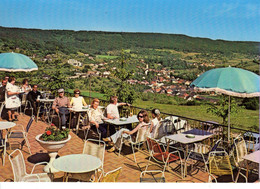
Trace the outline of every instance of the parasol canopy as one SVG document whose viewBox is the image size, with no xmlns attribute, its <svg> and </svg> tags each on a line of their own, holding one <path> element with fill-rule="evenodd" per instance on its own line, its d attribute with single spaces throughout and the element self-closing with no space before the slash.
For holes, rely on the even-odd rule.
<svg viewBox="0 0 260 189">
<path fill-rule="evenodd" d="M 36 70 L 38 70 L 38 66 L 28 57 L 24 55 L 19 53 L 15 53 L 11 52 L 12 53 L 1 53 L 0 56 L 0 71 L 15 72 L 28 72 Z"/>
</svg>

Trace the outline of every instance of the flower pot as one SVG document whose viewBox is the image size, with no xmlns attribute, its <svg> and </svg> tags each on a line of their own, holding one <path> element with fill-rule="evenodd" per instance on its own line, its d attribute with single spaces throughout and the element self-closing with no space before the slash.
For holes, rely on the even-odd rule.
<svg viewBox="0 0 260 189">
<path fill-rule="evenodd" d="M 55 160 L 59 150 L 71 139 L 71 135 L 69 135 L 67 139 L 60 141 L 44 141 L 40 139 L 40 138 L 42 134 L 40 134 L 35 137 L 36 141 L 46 150 L 47 150 L 50 157 L 50 159 L 49 164 L 44 167 L 44 171 L 48 173 L 51 171 L 51 173 L 60 172 L 52 166 L 52 162 Z"/>
</svg>

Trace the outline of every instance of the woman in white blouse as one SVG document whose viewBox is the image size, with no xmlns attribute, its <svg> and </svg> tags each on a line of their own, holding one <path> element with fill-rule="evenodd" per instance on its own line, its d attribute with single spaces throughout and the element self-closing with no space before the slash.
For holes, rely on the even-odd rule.
<svg viewBox="0 0 260 189">
<path fill-rule="evenodd" d="M 87 104 L 82 96 L 80 96 L 80 91 L 79 89 L 75 89 L 74 92 L 74 97 L 72 97 L 70 104 L 72 107 L 72 108 L 76 109 L 80 109 L 84 106 L 87 106 Z"/>
<path fill-rule="evenodd" d="M 6 108 L 8 111 L 8 117 L 9 115 L 8 121 L 18 121 L 17 117 L 15 117 L 19 115 L 16 112 L 15 114 L 15 110 L 20 107 L 21 103 L 20 99 L 18 95 L 20 94 L 20 90 L 18 86 L 14 85 L 16 80 L 15 77 L 10 77 L 8 81 L 9 81 L 6 86 L 5 104 Z"/>
<path fill-rule="evenodd" d="M 107 135 L 106 129 L 107 125 L 105 124 L 103 120 L 107 119 L 103 114 L 102 110 L 98 108 L 99 104 L 99 100 L 96 98 L 92 101 L 90 109 L 88 116 L 89 114 L 89 120 L 90 124 L 95 125 L 96 129 L 100 131 L 101 133 L 101 137 L 102 137 L 105 142 L 107 140 L 105 139 Z"/>
</svg>

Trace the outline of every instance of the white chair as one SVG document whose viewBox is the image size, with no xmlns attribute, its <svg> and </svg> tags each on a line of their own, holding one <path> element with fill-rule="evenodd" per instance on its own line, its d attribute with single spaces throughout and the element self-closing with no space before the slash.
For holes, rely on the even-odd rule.
<svg viewBox="0 0 260 189">
<path fill-rule="evenodd" d="M 33 115 L 33 109 L 32 105 L 30 101 L 26 100 L 25 102 L 24 109 L 24 115 L 27 109 L 30 110 L 31 110 L 32 114 L 30 115 Z"/>
<path fill-rule="evenodd" d="M 89 139 L 85 141 L 82 154 L 86 154 L 94 156 L 100 159 L 102 164 L 99 170 L 101 171 L 104 176 L 104 171 L 103 166 L 104 162 L 105 150 L 106 145 L 105 142 L 99 140 Z M 93 172 L 85 173 L 73 173 L 69 174 L 69 177 L 75 179 L 85 181 L 90 181 L 92 174 L 93 176 L 94 170 Z M 86 163 L 88 163 L 87 161 Z"/>
<path fill-rule="evenodd" d="M 6 142 L 7 134 L 4 139 L 2 135 L 3 133 L 0 129 L 0 149 L 2 149 L 1 155 L 2 159 L 3 167 L 5 163 L 6 149 Z"/>
<path fill-rule="evenodd" d="M 142 171 L 140 175 L 140 182 L 160 182 L 164 183 L 165 181 L 165 179 L 164 172 L 160 170 L 151 170 L 147 171 Z M 151 175 L 151 177 L 145 177 L 145 175 Z M 157 175 L 161 175 L 160 177 L 156 176 L 158 177 L 154 177 Z"/>
<path fill-rule="evenodd" d="M 4 108 L 5 104 L 5 102 L 0 102 L 1 106 L 0 107 L 0 118 L 2 116 L 2 112 Z"/>
<path fill-rule="evenodd" d="M 25 130 L 24 129 L 23 125 L 19 124 L 16 125 L 16 127 L 20 127 L 22 129 L 18 130 L 11 130 L 9 134 L 8 135 L 8 139 L 12 139 L 10 138 L 17 139 L 24 139 L 25 142 L 28 148 L 30 154 L 32 154 L 30 148 L 30 144 L 27 137 L 28 135 L 29 130 L 35 118 L 35 116 L 31 116 L 30 120 L 29 120 Z M 11 144 L 9 140 L 10 149 L 11 148 Z M 21 142 L 21 148 L 23 143 L 24 142 Z"/>
<path fill-rule="evenodd" d="M 137 140 L 133 141 L 131 135 L 123 134 L 126 135 L 121 137 L 121 141 L 119 151 L 119 157 L 120 155 L 124 141 L 128 141 L 127 140 L 130 142 L 134 157 L 134 161 L 136 162 L 135 152 L 134 149 L 135 149 L 134 146 L 136 147 L 138 144 L 138 151 L 139 149 L 141 144 L 145 143 L 147 140 L 148 135 L 149 137 L 150 131 L 150 124 L 146 124 L 148 125 L 145 125 L 138 129 L 136 137 L 136 139 Z"/>
<path fill-rule="evenodd" d="M 18 149 L 14 150 L 9 156 L 9 160 L 10 160 L 13 172 L 14 178 L 14 182 L 51 182 L 51 180 L 48 174 L 46 173 L 41 173 L 33 174 L 33 172 L 36 166 L 39 165 L 47 163 L 48 164 L 47 162 L 41 162 L 34 165 L 32 170 L 30 174 L 27 174 L 26 169 L 24 158 L 21 151 Z M 17 151 L 18 153 L 14 158 L 14 155 Z"/>
</svg>

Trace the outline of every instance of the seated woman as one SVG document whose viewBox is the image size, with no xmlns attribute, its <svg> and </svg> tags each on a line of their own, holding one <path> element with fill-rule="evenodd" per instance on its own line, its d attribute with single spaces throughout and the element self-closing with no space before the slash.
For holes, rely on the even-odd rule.
<svg viewBox="0 0 260 189">
<path fill-rule="evenodd" d="M 80 91 L 79 89 L 75 89 L 74 92 L 74 97 L 72 97 L 70 104 L 72 107 L 72 108 L 76 109 L 80 109 L 84 106 L 87 106 L 87 104 L 82 96 L 80 96 Z"/>
<path fill-rule="evenodd" d="M 106 129 L 107 125 L 102 121 L 106 119 L 107 119 L 103 114 L 103 112 L 98 108 L 99 104 L 99 100 L 96 98 L 92 100 L 91 106 L 88 115 L 89 116 L 89 120 L 90 124 L 94 125 L 98 131 L 99 130 L 101 132 L 101 136 L 105 142 L 106 141 L 107 134 Z"/>
<path fill-rule="evenodd" d="M 87 104 L 82 96 L 80 96 L 80 91 L 79 89 L 75 89 L 74 92 L 74 98 L 73 96 L 70 102 L 71 107 L 74 109 L 82 109 L 83 106 L 87 106 Z M 85 129 L 89 127 L 85 125 L 87 125 L 87 118 L 84 118 L 83 123 L 83 125 L 82 129 Z M 78 120 L 80 115 L 79 113 L 75 114 L 77 115 L 77 119 L 75 120 Z M 85 114 L 85 113 L 81 113 L 82 116 L 84 117 L 86 116 L 84 116 Z"/>
<path fill-rule="evenodd" d="M 127 129 L 123 128 L 118 131 L 110 137 L 113 146 L 112 148 L 108 150 L 108 152 L 112 152 L 119 149 L 121 145 L 121 138 L 124 133 L 125 133 L 132 136 L 134 138 L 136 135 L 138 130 L 144 126 L 149 124 L 150 123 L 148 115 L 148 112 L 146 110 L 142 110 L 138 113 L 137 117 L 139 121 L 139 124 L 131 131 Z"/>
<path fill-rule="evenodd" d="M 22 84 L 22 88 L 21 86 L 23 92 L 25 93 L 29 93 L 32 89 L 28 82 L 28 79 L 24 79 L 22 82 L 23 86 Z"/>
<path fill-rule="evenodd" d="M 158 128 L 160 124 L 161 119 L 160 118 L 160 113 L 159 109 L 153 109 L 152 112 L 152 118 L 153 118 L 151 122 L 150 133 L 151 138 L 157 137 L 155 135 L 155 132 L 156 134 Z"/>
</svg>

